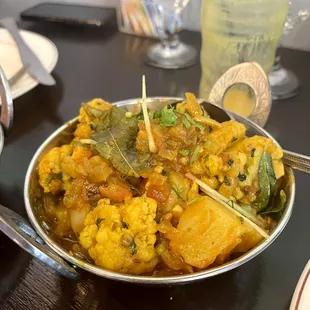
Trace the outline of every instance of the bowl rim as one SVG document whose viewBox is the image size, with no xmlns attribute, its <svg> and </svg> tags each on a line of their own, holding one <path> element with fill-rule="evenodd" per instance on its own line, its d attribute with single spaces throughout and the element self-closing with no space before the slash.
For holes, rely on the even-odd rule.
<svg viewBox="0 0 310 310">
<path fill-rule="evenodd" d="M 288 222 L 292 213 L 295 196 L 295 187 L 294 174 L 291 168 L 286 167 L 287 171 L 292 175 L 293 179 L 290 190 L 290 197 L 285 211 L 282 218 L 275 229 L 267 240 L 262 241 L 259 245 L 244 254 L 238 258 L 216 267 L 197 272 L 190 274 L 171 276 L 160 277 L 152 276 L 147 276 L 124 274 L 108 270 L 86 262 L 71 255 L 53 240 L 43 229 L 36 218 L 30 203 L 29 190 L 31 176 L 34 170 L 36 170 L 37 161 L 42 152 L 49 144 L 49 143 L 63 131 L 78 121 L 78 116 L 63 125 L 57 129 L 42 143 L 33 156 L 27 170 L 24 186 L 24 199 L 28 217 L 32 225 L 36 231 L 49 247 L 65 260 L 72 264 L 96 275 L 110 279 L 126 282 L 155 285 L 172 284 L 178 284 L 191 282 L 215 276 L 234 269 L 240 266 L 254 258 L 271 245 L 284 229 Z M 141 98 L 134 98 L 125 100 L 114 102 L 117 106 L 122 106 L 131 105 L 137 102 Z M 185 98 L 166 96 L 168 97 L 148 97 L 147 102 L 153 102 L 157 100 L 182 100 Z M 276 144 L 279 144 L 271 135 L 262 128 L 259 127 L 262 132 Z"/>
<path fill-rule="evenodd" d="M 3 129 L 1 123 L 0 126 L 0 157 L 3 150 L 4 144 L 4 134 Z"/>
</svg>

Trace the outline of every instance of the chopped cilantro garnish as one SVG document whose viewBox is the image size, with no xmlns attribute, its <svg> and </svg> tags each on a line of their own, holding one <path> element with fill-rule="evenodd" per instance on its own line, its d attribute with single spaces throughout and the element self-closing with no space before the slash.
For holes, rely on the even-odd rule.
<svg viewBox="0 0 310 310">
<path fill-rule="evenodd" d="M 185 149 L 181 149 L 180 151 L 179 149 L 179 153 L 181 156 L 185 156 L 189 155 L 190 151 L 191 150 Z"/>
<path fill-rule="evenodd" d="M 136 243 L 133 241 L 130 246 L 131 254 L 133 255 L 137 253 L 136 247 Z"/>
<path fill-rule="evenodd" d="M 46 184 L 50 184 L 53 179 L 53 177 L 54 176 L 50 175 L 46 178 L 45 182 Z"/>
<path fill-rule="evenodd" d="M 251 157 L 254 157 L 256 149 L 254 147 L 251 151 Z"/>
<path fill-rule="evenodd" d="M 193 120 L 193 119 L 189 114 L 185 113 L 185 116 L 188 121 L 194 126 L 200 130 L 202 132 L 204 131 L 204 127 Z"/>
<path fill-rule="evenodd" d="M 231 166 L 232 166 L 232 165 L 234 162 L 234 160 L 230 159 L 228 161 L 228 165 Z"/>
<path fill-rule="evenodd" d="M 62 181 L 63 179 L 63 174 L 61 173 L 59 173 L 55 175 L 58 180 Z"/>
<path fill-rule="evenodd" d="M 183 198 L 181 194 L 182 194 L 182 191 L 183 193 L 185 189 L 179 189 L 172 186 L 172 189 L 175 193 L 180 201 L 185 202 L 185 199 Z"/>
<path fill-rule="evenodd" d="M 45 179 L 46 184 L 50 184 L 52 181 L 57 179 L 61 181 L 63 180 L 63 175 L 62 173 L 58 173 L 58 174 L 49 175 L 46 179 L 46 181 Z"/>
<path fill-rule="evenodd" d="M 126 222 L 122 221 L 122 226 L 124 229 L 128 229 L 129 226 Z"/>
<path fill-rule="evenodd" d="M 189 205 L 197 201 L 198 199 L 199 201 L 200 196 L 197 197 L 187 202 L 187 205 Z"/>
<path fill-rule="evenodd" d="M 177 117 L 174 109 L 169 109 L 166 107 L 162 109 L 160 115 L 160 125 L 163 126 L 170 126 L 168 127 L 175 126 L 177 123 Z"/>
<path fill-rule="evenodd" d="M 209 148 L 212 143 L 210 140 L 205 142 L 204 141 L 203 147 L 205 148 Z"/>
<path fill-rule="evenodd" d="M 192 126 L 191 125 L 189 121 L 185 118 L 183 118 L 182 122 L 185 128 L 188 129 Z"/>
<path fill-rule="evenodd" d="M 97 218 L 96 223 L 97 226 L 99 227 L 99 226 L 104 219 L 102 218 Z"/>
<path fill-rule="evenodd" d="M 199 152 L 201 148 L 199 145 L 197 146 L 196 147 L 193 153 L 193 154 L 190 159 L 190 166 L 192 166 L 194 162 L 197 158 Z"/>
<path fill-rule="evenodd" d="M 231 184 L 230 180 L 229 180 L 225 175 L 224 180 L 223 182 L 228 186 L 232 185 Z"/>
<path fill-rule="evenodd" d="M 185 116 L 188 122 L 192 125 L 199 129 L 200 129 L 201 132 L 203 132 L 205 128 L 203 128 L 205 127 L 201 125 L 194 121 L 194 120 L 188 113 L 188 112 L 183 113 L 179 111 L 175 110 L 177 111 L 174 111 Z"/>
</svg>

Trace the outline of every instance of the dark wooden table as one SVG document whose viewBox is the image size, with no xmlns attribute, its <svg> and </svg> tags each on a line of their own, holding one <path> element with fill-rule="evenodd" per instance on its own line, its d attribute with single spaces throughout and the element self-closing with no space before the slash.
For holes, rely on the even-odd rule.
<svg viewBox="0 0 310 310">
<path fill-rule="evenodd" d="M 0 309 L 29 309 L 33 310 L 64 309 L 217 309 L 225 310 L 234 309 L 254 309 L 271 310 L 288 309 L 296 283 L 310 255 L 310 244 L 309 221 L 310 217 L 309 198 L 309 189 L 310 177 L 297 172 L 297 197 L 292 218 L 284 231 L 271 247 L 258 257 L 240 268 L 222 275 L 193 284 L 169 287 L 148 287 L 115 282 L 94 276 L 81 270 L 82 278 L 76 284 L 60 276 L 18 248 L 11 240 L 0 234 Z M 110 101 L 114 101 L 139 96 L 141 91 L 141 74 L 147 74 L 148 96 L 162 95 L 181 96 L 186 91 L 198 92 L 200 76 L 200 64 L 188 69 L 171 71 L 157 69 L 145 66 L 141 60 L 152 41 L 118 33 L 112 29 L 108 31 L 71 28 L 63 28 L 53 25 L 40 25 L 22 24 L 21 26 L 45 35 L 54 41 L 58 48 L 60 57 L 54 73 L 57 83 L 55 87 L 40 86 L 15 101 L 15 122 L 13 132 L 6 141 L 5 148 L 0 161 L 0 203 L 25 216 L 23 197 L 23 183 L 27 167 L 36 149 L 55 129 L 66 121 L 76 116 L 81 102 L 96 97 L 103 97 Z M 310 84 L 310 53 L 288 50 L 283 50 L 283 62 L 297 74 L 301 81 L 301 94 L 293 99 L 274 103 L 271 115 L 266 128 L 285 148 L 310 155 Z M 200 49 L 200 37 L 198 33 L 184 33 L 183 39 Z"/>
</svg>

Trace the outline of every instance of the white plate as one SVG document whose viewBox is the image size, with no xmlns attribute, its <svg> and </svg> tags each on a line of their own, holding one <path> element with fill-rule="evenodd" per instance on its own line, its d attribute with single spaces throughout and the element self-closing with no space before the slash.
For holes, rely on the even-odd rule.
<svg viewBox="0 0 310 310">
<path fill-rule="evenodd" d="M 309 260 L 302 273 L 297 284 L 291 303 L 290 308 L 290 310 L 309 310 L 310 308 L 310 260 Z"/>
<path fill-rule="evenodd" d="M 20 30 L 20 34 L 28 45 L 38 57 L 43 65 L 47 70 L 48 72 L 52 72 L 56 65 L 58 60 L 58 51 L 54 43 L 44 36 L 28 31 Z M 17 46 L 15 42 L 5 28 L 0 28 L 0 64 L 4 70 L 8 79 L 9 79 L 23 67 Z M 12 86 L 11 90 L 13 99 L 17 98 L 29 91 L 38 85 L 38 81 L 27 74 L 25 74 Z"/>
</svg>

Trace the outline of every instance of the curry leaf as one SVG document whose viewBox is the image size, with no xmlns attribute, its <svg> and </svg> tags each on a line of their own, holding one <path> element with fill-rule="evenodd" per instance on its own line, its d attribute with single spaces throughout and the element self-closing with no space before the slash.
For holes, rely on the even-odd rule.
<svg viewBox="0 0 310 310">
<path fill-rule="evenodd" d="M 258 177 L 260 189 L 260 192 L 255 202 L 254 201 L 254 205 L 258 212 L 261 212 L 266 209 L 270 200 L 270 197 L 274 194 L 276 185 L 276 178 L 273 167 L 272 163 L 272 159 L 269 153 L 265 152 L 264 152 L 261 159 L 259 166 Z"/>
<path fill-rule="evenodd" d="M 285 190 L 280 190 L 280 191 L 279 195 L 275 196 L 279 199 L 274 199 L 271 204 L 270 207 L 265 210 L 266 211 L 259 213 L 262 215 L 266 215 L 272 213 L 277 213 L 283 210 L 284 207 L 286 203 L 287 199 L 286 195 L 284 191 Z"/>
<path fill-rule="evenodd" d="M 96 127 L 96 132 L 89 137 L 97 142 L 93 147 L 107 160 L 111 163 L 112 166 L 125 176 L 133 176 L 138 177 L 140 170 L 149 166 L 149 154 L 142 154 L 138 153 L 135 147 L 135 141 L 138 131 L 138 120 L 137 116 L 133 116 L 130 118 L 126 118 L 125 115 L 126 111 L 121 108 L 113 107 L 108 115 L 104 120 L 105 122 Z"/>
<path fill-rule="evenodd" d="M 265 152 L 266 160 L 266 169 L 268 174 L 270 186 L 270 194 L 273 195 L 275 190 L 277 180 L 275 174 L 273 167 L 272 159 L 269 153 Z"/>
<path fill-rule="evenodd" d="M 260 192 L 256 200 L 253 204 L 257 211 L 260 212 L 264 210 L 267 206 L 269 201 L 270 195 L 270 186 L 268 173 L 267 168 L 267 159 L 266 152 L 264 152 L 261 158 L 259 166 L 258 175 L 259 184 L 260 188 Z"/>
</svg>

